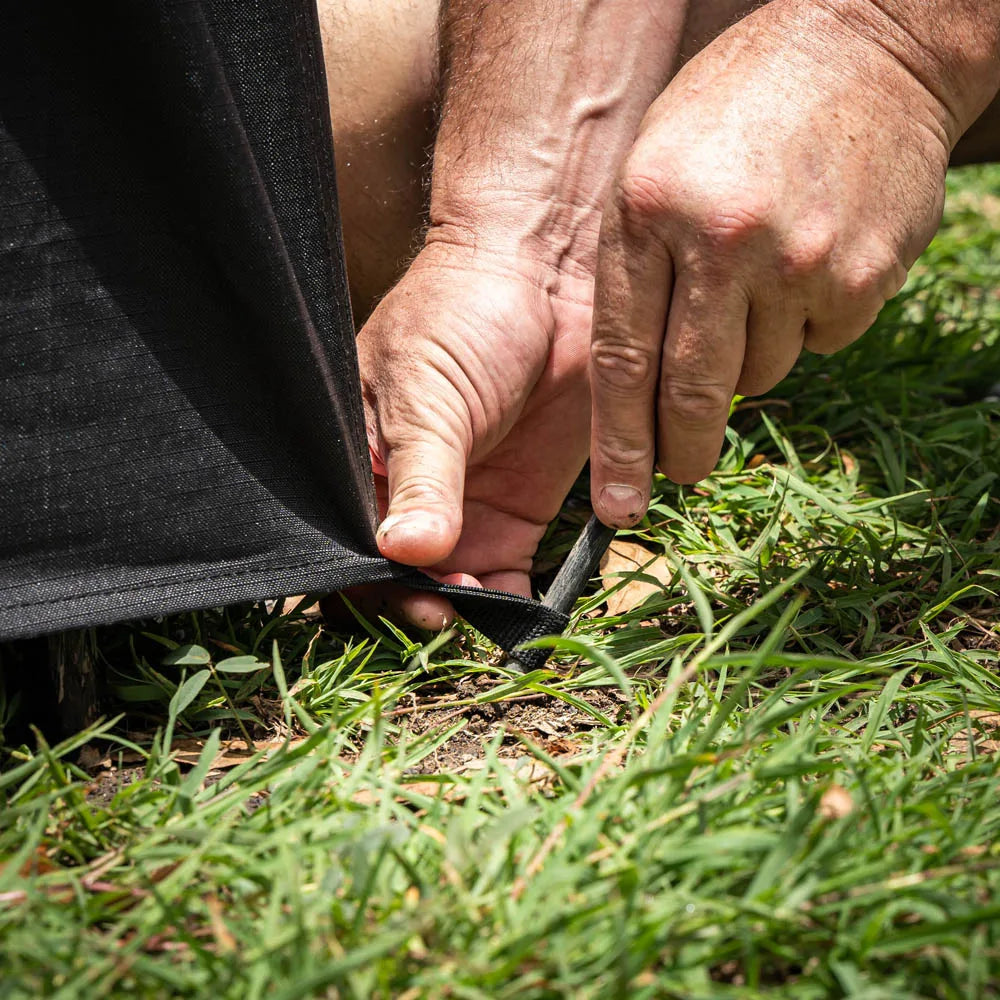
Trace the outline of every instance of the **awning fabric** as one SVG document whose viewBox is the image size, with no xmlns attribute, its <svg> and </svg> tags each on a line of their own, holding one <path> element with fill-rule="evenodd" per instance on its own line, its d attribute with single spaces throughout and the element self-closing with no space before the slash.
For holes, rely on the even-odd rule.
<svg viewBox="0 0 1000 1000">
<path fill-rule="evenodd" d="M 311 0 L 107 0 L 98 4 L 34 1 L 7 6 L 0 38 L 0 638 L 7 639 L 292 593 L 330 591 L 361 583 L 394 579 L 446 592 L 466 619 L 504 647 L 564 628 L 565 616 L 516 596 L 435 585 L 428 577 L 380 558 L 374 540 L 376 514 L 341 243 L 329 117 L 316 11 Z"/>
</svg>

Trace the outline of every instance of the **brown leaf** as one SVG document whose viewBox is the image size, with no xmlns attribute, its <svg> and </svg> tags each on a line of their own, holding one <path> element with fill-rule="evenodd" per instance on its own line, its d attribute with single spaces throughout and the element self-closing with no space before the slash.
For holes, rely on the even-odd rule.
<svg viewBox="0 0 1000 1000">
<path fill-rule="evenodd" d="M 540 786 L 545 788 L 550 787 L 554 780 L 555 775 L 551 768 L 543 762 L 532 757 L 521 756 L 516 758 L 497 758 L 496 763 L 510 771 L 518 778 L 524 782 L 536 788 Z M 465 773 L 483 770 L 489 765 L 485 759 L 473 759 L 465 763 L 458 768 L 458 773 Z"/>
<path fill-rule="evenodd" d="M 89 773 L 93 773 L 99 770 L 106 769 L 111 766 L 109 756 L 96 746 L 92 744 L 85 744 L 80 750 L 77 762 L 78 766 Z"/>
<path fill-rule="evenodd" d="M 210 765 L 210 770 L 222 770 L 229 769 L 245 762 L 258 752 L 263 750 L 266 756 L 273 752 L 286 746 L 292 748 L 304 742 L 304 738 L 291 740 L 257 741 L 253 749 L 249 748 L 244 740 L 234 739 L 224 743 Z M 191 766 L 197 765 L 204 747 L 204 741 L 196 739 L 174 741 L 171 750 L 173 758 L 180 764 Z"/>
<path fill-rule="evenodd" d="M 600 567 L 604 588 L 608 590 L 621 583 L 623 578 L 635 573 L 641 578 L 629 580 L 607 598 L 607 613 L 611 616 L 624 614 L 637 608 L 652 596 L 662 594 L 672 579 L 672 570 L 665 556 L 656 554 L 636 543 L 620 539 L 613 542 L 601 560 Z"/>
<path fill-rule="evenodd" d="M 510 772 L 533 791 L 545 793 L 551 790 L 557 778 L 556 774 L 548 765 L 532 757 L 522 756 L 517 758 L 497 758 L 496 763 Z M 453 781 L 436 781 L 413 779 L 400 782 L 400 788 L 404 791 L 432 798 L 440 798 L 447 802 L 460 803 L 466 799 L 467 789 L 464 783 Z M 352 795 L 352 801 L 361 805 L 374 805 L 382 798 L 375 789 L 361 788 Z M 487 769 L 491 764 L 485 759 L 472 759 L 459 766 L 455 771 L 455 775 L 474 773 Z M 493 792 L 502 792 L 502 786 L 490 784 L 485 790 Z M 407 802 L 405 795 L 399 795 L 395 801 Z"/>
<path fill-rule="evenodd" d="M 265 602 L 268 612 L 272 613 L 275 607 L 280 607 L 279 615 L 290 615 L 304 599 L 306 595 L 295 595 L 274 601 Z M 322 618 L 322 613 L 318 601 L 301 609 L 298 613 L 307 620 L 314 620 Z"/>
<path fill-rule="evenodd" d="M 971 727 L 956 732 L 949 741 L 949 747 L 952 752 L 963 754 L 970 754 L 970 743 L 977 753 L 997 753 L 1000 749 L 1000 714 L 983 710 L 972 710 L 968 713 L 972 723 Z"/>
<path fill-rule="evenodd" d="M 448 802 L 460 802 L 464 800 L 466 794 L 464 786 L 449 782 L 411 780 L 400 783 L 400 787 L 407 792 L 431 798 L 440 798 Z M 352 794 L 352 801 L 357 804 L 368 806 L 374 805 L 381 801 L 382 796 L 375 790 L 370 788 L 361 788 Z M 407 800 L 405 796 L 396 796 L 396 801 L 405 803 Z"/>
<path fill-rule="evenodd" d="M 251 751 L 243 739 L 234 739 L 225 742 L 212 762 L 210 770 L 224 770 L 240 765 L 262 749 L 266 755 L 287 745 L 285 740 L 257 741 Z M 139 752 L 131 750 L 115 751 L 106 753 L 99 759 L 88 758 L 86 769 L 92 773 L 101 770 L 113 770 L 120 764 L 125 766 L 143 763 L 146 758 Z M 170 749 L 174 758 L 179 764 L 189 767 L 196 765 L 204 748 L 204 741 L 199 739 L 180 739 L 173 742 Z M 290 749 L 304 742 L 304 737 L 286 742 Z"/>
<path fill-rule="evenodd" d="M 237 942 L 227 925 L 224 918 L 224 908 L 222 902 L 214 895 L 208 894 L 204 898 L 208 912 L 211 930 L 218 951 L 222 954 L 229 954 L 237 951 Z"/>
</svg>

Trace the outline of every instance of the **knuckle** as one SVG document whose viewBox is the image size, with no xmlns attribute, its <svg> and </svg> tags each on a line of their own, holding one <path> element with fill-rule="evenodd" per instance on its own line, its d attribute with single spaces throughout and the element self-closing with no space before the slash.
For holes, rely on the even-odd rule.
<svg viewBox="0 0 1000 1000">
<path fill-rule="evenodd" d="M 828 267 L 834 251 L 834 238 L 832 234 L 810 233 L 782 247 L 779 260 L 782 273 L 789 278 L 810 278 L 820 273 Z"/>
<path fill-rule="evenodd" d="M 682 427 L 697 429 L 713 426 L 719 422 L 721 416 L 727 415 L 732 399 L 732 389 L 718 382 L 696 382 L 672 377 L 663 379 L 660 389 L 659 406 L 664 422 Z"/>
<path fill-rule="evenodd" d="M 604 434 L 598 439 L 595 450 L 602 465 L 607 469 L 624 470 L 645 470 L 651 465 L 651 445 L 615 434 Z"/>
<path fill-rule="evenodd" d="M 713 250 L 718 253 L 729 253 L 744 246 L 770 230 L 770 225 L 767 207 L 744 198 L 741 202 L 731 201 L 727 202 L 714 197 L 712 201 L 718 206 L 703 215 L 699 223 L 699 229 L 702 239 Z"/>
<path fill-rule="evenodd" d="M 393 503 L 418 503 L 423 506 L 438 506 L 446 508 L 450 507 L 450 502 L 443 484 L 437 479 L 419 474 L 405 476 L 392 491 Z"/>
<path fill-rule="evenodd" d="M 866 303 L 874 299 L 884 301 L 888 290 L 904 269 L 897 255 L 885 249 L 876 249 L 853 258 L 838 276 L 839 290 L 846 300 L 852 303 Z"/>
<path fill-rule="evenodd" d="M 396 487 L 396 492 L 405 495 L 409 498 L 424 498 L 432 500 L 441 497 L 441 484 L 436 478 L 420 472 L 412 472 L 403 477 Z"/>
<path fill-rule="evenodd" d="M 671 181 L 665 173 L 630 159 L 625 165 L 619 178 L 614 194 L 615 206 L 629 235 L 645 235 L 658 228 L 660 221 L 671 212 Z"/>
<path fill-rule="evenodd" d="M 882 272 L 877 264 L 866 262 L 857 262 L 844 271 L 840 278 L 840 288 L 845 299 L 852 303 L 862 302 L 878 295 L 883 276 Z"/>
<path fill-rule="evenodd" d="M 645 346 L 632 342 L 597 339 L 591 345 L 591 358 L 593 370 L 599 382 L 608 387 L 633 391 L 651 383 L 654 373 L 654 358 Z"/>
</svg>

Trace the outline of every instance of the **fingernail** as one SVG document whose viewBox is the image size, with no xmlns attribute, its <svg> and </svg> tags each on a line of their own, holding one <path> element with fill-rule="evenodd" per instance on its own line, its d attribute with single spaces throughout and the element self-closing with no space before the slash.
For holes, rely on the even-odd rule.
<svg viewBox="0 0 1000 1000">
<path fill-rule="evenodd" d="M 391 532 L 395 535 L 405 534 L 413 528 L 415 523 L 416 519 L 413 515 L 403 514 L 401 515 L 391 515 L 381 522 L 377 530 L 377 538 L 383 541 Z"/>
<path fill-rule="evenodd" d="M 641 518 L 644 506 L 642 496 L 639 491 L 632 487 L 619 484 L 609 484 L 602 489 L 599 497 L 600 503 L 607 515 L 613 520 L 622 522 L 630 525 L 635 523 Z"/>
</svg>

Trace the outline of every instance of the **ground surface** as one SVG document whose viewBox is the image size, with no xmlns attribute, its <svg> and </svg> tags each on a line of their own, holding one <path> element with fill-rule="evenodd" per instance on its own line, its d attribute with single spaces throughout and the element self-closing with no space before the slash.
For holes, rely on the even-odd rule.
<svg viewBox="0 0 1000 1000">
<path fill-rule="evenodd" d="M 1000 403 L 989 399 L 1000 369 L 1000 170 L 978 168 L 951 177 L 947 224 L 901 294 L 862 343 L 832 359 L 808 358 L 769 399 L 738 403 L 720 471 L 692 490 L 662 484 L 647 520 L 621 538 L 545 671 L 506 673 L 482 637 L 463 627 L 442 638 L 406 634 L 378 621 L 356 635 L 330 634 L 300 609 L 239 608 L 102 631 L 97 637 L 123 717 L 58 744 L 5 745 L 0 776 L 0 997 L 160 996 L 269 997 L 987 997 L 1000 995 L 1000 598 Z M 573 498 L 543 544 L 541 570 L 559 563 L 587 513 Z M 18 678 L 6 676 L 0 710 L 6 733 L 16 732 Z"/>
</svg>

